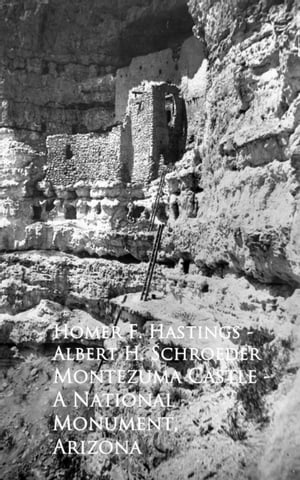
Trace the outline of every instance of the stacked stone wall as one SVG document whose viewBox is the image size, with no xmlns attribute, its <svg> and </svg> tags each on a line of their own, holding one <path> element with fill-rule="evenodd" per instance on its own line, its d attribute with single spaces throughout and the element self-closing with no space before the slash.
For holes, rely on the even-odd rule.
<svg viewBox="0 0 300 480">
<path fill-rule="evenodd" d="M 151 181 L 152 177 L 151 173 L 153 160 L 153 96 L 152 89 L 150 89 L 144 93 L 141 89 L 140 93 L 133 93 L 133 98 L 130 103 L 130 111 L 133 149 L 133 162 L 132 181 L 136 183 L 146 183 Z"/>
<path fill-rule="evenodd" d="M 89 187 L 97 180 L 131 182 L 137 184 L 147 184 L 159 176 L 161 164 L 173 164 L 179 157 L 179 143 L 182 136 L 183 124 L 182 106 L 183 102 L 179 95 L 179 89 L 174 85 L 153 82 L 145 84 L 131 91 L 127 113 L 122 124 L 113 128 L 109 133 L 72 135 L 57 135 L 48 137 L 47 142 L 49 165 L 46 180 L 54 186 L 73 187 L 77 182 L 82 181 Z M 166 108 L 167 102 L 167 96 L 171 96 L 174 108 L 168 119 Z"/>
<path fill-rule="evenodd" d="M 161 162 L 161 156 L 165 157 L 165 153 L 167 150 L 169 139 L 167 123 L 167 118 L 165 108 L 165 94 L 163 86 L 157 86 L 154 90 L 153 94 L 154 98 L 153 125 L 153 135 L 152 139 L 153 143 L 153 157 L 154 161 L 152 167 L 152 174 L 153 178 L 157 177 L 159 173 L 159 169 Z"/>
<path fill-rule="evenodd" d="M 183 101 L 176 86 L 167 84 L 161 84 L 156 87 L 154 91 L 154 102 L 153 123 L 154 127 L 153 136 L 153 144 L 155 163 L 156 169 L 159 165 L 161 156 L 163 156 L 164 164 L 171 164 L 178 160 L 182 149 L 182 143 L 184 140 L 184 128 Z M 169 121 L 168 121 L 166 109 L 166 96 L 171 95 L 174 103 L 174 113 Z"/>
<path fill-rule="evenodd" d="M 120 151 L 121 126 L 113 128 L 110 132 L 99 135 L 94 134 L 78 135 L 55 135 L 47 138 L 48 160 L 48 169 L 46 179 L 54 186 L 69 186 L 81 181 L 91 184 L 98 180 L 122 180 L 122 174 L 123 168 Z"/>
<path fill-rule="evenodd" d="M 164 164 L 174 163 L 178 158 L 180 148 L 178 144 L 182 136 L 183 124 L 183 102 L 179 95 L 179 89 L 174 85 L 153 83 L 142 89 L 133 89 L 129 103 L 129 112 L 131 119 L 132 138 L 133 148 L 133 170 L 132 181 L 139 183 L 148 183 L 159 175 L 159 171 L 162 161 L 162 156 Z M 168 124 L 166 108 L 166 95 L 172 94 L 174 99 L 175 107 L 175 113 L 171 128 Z"/>
</svg>

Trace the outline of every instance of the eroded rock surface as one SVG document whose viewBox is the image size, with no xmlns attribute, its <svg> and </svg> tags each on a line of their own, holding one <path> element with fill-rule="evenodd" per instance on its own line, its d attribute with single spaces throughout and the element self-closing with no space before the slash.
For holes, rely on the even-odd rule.
<svg viewBox="0 0 300 480">
<path fill-rule="evenodd" d="M 93 313 L 99 319 L 105 310 L 105 303 L 111 298 L 130 291 L 140 291 L 143 284 L 146 267 L 144 263 L 129 263 L 110 260 L 88 258 L 80 259 L 70 255 L 55 253 L 48 253 L 43 255 L 37 252 L 1 255 L 1 305 L 0 309 L 2 313 L 18 313 L 34 307 L 43 299 L 59 302 L 72 308 L 81 307 Z M 156 271 L 157 278 L 161 275 L 159 266 Z"/>
<path fill-rule="evenodd" d="M 299 336 L 300 218 L 299 213 L 300 101 L 299 12 L 297 1 L 198 0 L 136 1 L 97 1 L 15 0 L 0 3 L 1 16 L 0 79 L 0 251 L 0 413 L 0 461 L 5 480 L 95 479 L 120 480 L 202 479 L 296 480 L 299 476 Z M 185 383 L 160 387 L 163 393 L 170 393 L 176 405 L 172 411 L 149 408 L 138 412 L 152 418 L 174 414 L 178 427 L 176 432 L 140 435 L 143 456 L 123 457 L 50 456 L 58 434 L 53 432 L 53 403 L 59 387 L 52 384 L 54 363 L 51 359 L 58 340 L 52 336 L 56 325 L 106 325 L 113 322 L 121 304 L 124 311 L 120 321 L 123 333 L 115 367 L 128 369 L 122 351 L 128 340 L 129 321 L 140 325 L 139 345 L 145 353 L 151 344 L 148 332 L 150 322 L 172 325 L 242 325 L 244 333 L 254 330 L 252 344 L 263 350 L 263 363 L 255 365 L 261 378 L 256 386 L 205 385 L 194 388 L 186 381 L 186 364 L 140 362 L 141 370 L 173 373 L 177 368 Z M 166 222 L 159 259 L 152 286 L 155 295 L 147 304 L 139 300 L 147 265 L 155 235 L 147 229 L 165 165 L 168 170 L 154 223 Z M 60 368 L 98 368 L 97 362 L 78 364 L 72 360 Z M 119 417 L 128 413 L 116 408 L 105 413 Z M 136 386 L 146 393 L 158 391 L 157 387 Z M 71 405 L 72 386 L 64 391 Z M 119 391 L 119 385 L 103 386 L 108 390 Z M 79 391 L 89 390 L 90 384 L 82 384 Z M 195 346 L 183 338 L 183 347 Z M 103 438 L 98 431 L 88 438 Z M 63 438 L 73 440 L 73 431 Z M 105 158 L 104 169 L 97 168 Z"/>
<path fill-rule="evenodd" d="M 299 110 L 299 65 L 298 43 L 299 15 L 296 2 L 229 2 L 227 9 L 224 2 L 189 1 L 190 9 L 195 21 L 195 32 L 206 39 L 210 63 L 209 82 L 205 106 L 207 117 L 204 127 L 199 129 L 197 153 L 202 159 L 202 177 L 198 185 L 197 201 L 198 207 L 197 220 L 190 222 L 191 228 L 188 234 L 185 222 L 178 220 L 171 240 L 183 253 L 192 251 L 192 256 L 199 264 L 214 269 L 216 265 L 224 263 L 266 282 L 286 281 L 299 284 L 299 263 L 298 236 L 299 182 L 297 165 Z"/>
<path fill-rule="evenodd" d="M 161 291 L 145 305 L 136 293 L 118 297 L 106 311 L 105 325 L 80 308 L 70 308 L 48 300 L 42 300 L 33 308 L 22 313 L 0 315 L 0 335 L 6 342 L 6 361 L 9 368 L 2 383 L 0 421 L 6 426 L 1 440 L 6 456 L 1 459 L 1 467 L 9 479 L 21 472 L 35 472 L 48 478 L 54 473 L 94 479 L 101 475 L 115 480 L 116 471 L 121 478 L 129 478 L 131 474 L 147 479 L 173 478 L 181 480 L 193 477 L 213 476 L 220 480 L 235 478 L 263 479 L 276 478 L 298 478 L 292 476 L 297 470 L 298 415 L 297 402 L 297 370 L 299 366 L 299 312 L 297 305 L 299 289 L 293 295 L 284 287 L 262 288 L 229 274 L 223 279 L 188 274 L 184 278 L 186 286 L 182 286 L 183 275 L 171 271 L 157 279 Z M 161 406 L 130 408 L 112 405 L 108 408 L 89 408 L 89 415 L 96 418 L 102 415 L 119 419 L 139 415 L 157 421 L 161 417 L 173 417 L 176 431 L 127 431 L 126 438 L 131 442 L 138 439 L 143 455 L 133 455 L 129 465 L 127 456 L 101 455 L 83 457 L 73 456 L 49 456 L 59 437 L 65 441 L 73 439 L 72 431 L 53 431 L 54 413 L 64 417 L 66 409 L 52 406 L 61 385 L 53 383 L 55 367 L 60 368 L 62 375 L 68 367 L 73 372 L 84 368 L 87 372 L 98 367 L 98 361 L 82 362 L 52 360 L 58 340 L 64 353 L 71 344 L 62 337 L 54 338 L 55 327 L 102 329 L 118 310 L 118 305 L 124 306 L 119 325 L 121 337 L 114 340 L 82 341 L 88 346 L 113 346 L 118 349 L 115 359 L 102 365 L 102 370 L 117 369 L 128 372 L 137 367 L 145 376 L 154 372 L 171 377 L 176 371 L 182 383 L 146 384 L 140 381 L 134 384 L 96 383 L 93 395 L 134 393 L 144 395 L 170 395 L 172 407 Z M 263 361 L 255 363 L 259 382 L 253 386 L 208 383 L 192 384 L 188 376 L 190 368 L 210 369 L 210 362 L 186 361 L 169 362 L 161 358 L 153 359 L 150 350 L 154 345 L 159 351 L 164 347 L 192 348 L 236 346 L 232 339 L 223 340 L 211 338 L 198 340 L 194 336 L 178 340 L 149 335 L 151 323 L 156 328 L 161 322 L 166 333 L 169 328 L 188 327 L 240 326 L 242 334 L 239 340 L 241 346 L 249 342 L 248 333 L 252 331 L 250 344 L 258 348 Z M 79 384 L 65 385 L 63 390 L 71 419 L 88 413 L 81 407 L 75 409 L 71 406 L 74 389 L 82 395 L 91 387 L 87 381 Z M 124 351 L 125 345 L 137 345 L 144 359 L 137 362 L 125 360 Z M 103 440 L 104 431 L 83 433 L 76 432 L 76 440 Z M 129 322 L 139 323 L 139 335 L 134 342 L 128 338 Z M 17 449 L 22 460 L 11 464 Z M 122 433 L 114 432 L 112 440 L 122 440 Z M 247 370 L 250 364 L 242 362 L 235 366 Z M 11 395 L 16 399 L 15 406 L 11 406 Z M 81 339 L 72 346 L 82 346 Z M 268 380 L 261 378 L 267 374 Z M 286 462 L 286 452 L 290 453 Z"/>
</svg>

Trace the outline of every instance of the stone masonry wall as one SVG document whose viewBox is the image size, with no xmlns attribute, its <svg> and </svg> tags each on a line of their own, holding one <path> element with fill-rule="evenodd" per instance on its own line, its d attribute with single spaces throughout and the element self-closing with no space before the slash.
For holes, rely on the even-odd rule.
<svg viewBox="0 0 300 480">
<path fill-rule="evenodd" d="M 0 4 L 0 84 L 0 127 L 15 128 L 18 138 L 31 143 L 38 138 L 44 139 L 48 135 L 63 133 L 71 134 L 92 132 L 112 124 L 114 120 L 115 70 L 128 65 L 133 57 L 171 47 L 191 35 L 192 22 L 185 0 L 162 1 L 158 0 L 143 0 L 136 3 L 131 0 L 123 0 L 119 2 L 108 0 L 63 0 L 2 0 Z M 169 19 L 168 29 L 164 28 L 166 18 Z"/>
<path fill-rule="evenodd" d="M 163 155 L 165 164 L 174 164 L 179 158 L 185 141 L 184 134 L 184 122 L 183 101 L 179 94 L 178 88 L 174 85 L 163 83 L 155 87 L 154 92 L 154 104 L 153 123 L 154 127 L 153 136 L 153 144 L 154 156 L 157 160 L 156 164 L 158 164 L 161 155 Z M 166 106 L 167 102 L 167 97 L 171 97 L 173 106 L 169 119 L 167 116 Z"/>
<path fill-rule="evenodd" d="M 167 114 L 165 108 L 165 95 L 164 90 L 165 90 L 163 85 L 159 85 L 154 89 L 153 94 L 154 98 L 153 121 L 152 143 L 153 145 L 153 158 L 154 160 L 152 168 L 152 174 L 153 178 L 157 177 L 159 173 L 159 167 L 166 161 L 167 157 L 167 152 L 169 144 L 169 136 L 167 118 Z"/>
<path fill-rule="evenodd" d="M 176 86 L 163 83 L 150 83 L 131 90 L 128 111 L 122 125 L 115 127 L 108 133 L 97 134 L 55 135 L 47 138 L 48 158 L 49 165 L 46 180 L 55 188 L 59 186 L 66 187 L 72 187 L 79 181 L 84 181 L 88 186 L 98 180 L 117 180 L 128 182 L 147 184 L 159 175 L 159 169 L 163 157 L 166 164 L 173 163 L 177 160 L 183 129 L 183 103 Z M 166 109 L 166 95 L 170 95 L 174 106 L 174 110 L 168 121 Z"/>
<path fill-rule="evenodd" d="M 178 94 L 178 89 L 175 85 L 171 85 L 164 83 L 151 83 L 132 90 L 129 102 L 129 114 L 131 118 L 132 139 L 133 147 L 133 168 L 132 181 L 146 183 L 156 178 L 159 174 L 159 169 L 161 162 L 161 157 L 164 156 L 164 163 L 168 163 L 176 161 L 179 150 L 178 146 L 181 141 L 183 113 L 182 108 L 183 103 Z M 166 97 L 167 93 L 173 95 L 175 107 L 175 114 L 168 126 L 166 107 Z"/>
<path fill-rule="evenodd" d="M 121 127 L 114 127 L 111 132 L 98 135 L 94 134 L 78 135 L 58 135 L 47 137 L 48 159 L 49 165 L 47 173 L 46 180 L 54 186 L 68 186 L 73 185 L 80 180 L 90 184 L 98 180 L 122 180 L 122 163 L 120 153 L 120 133 Z"/>
<path fill-rule="evenodd" d="M 153 150 L 152 140 L 153 138 L 153 99 L 152 88 L 145 92 L 141 89 L 133 89 L 129 103 L 129 110 L 131 119 L 132 139 L 133 147 L 134 145 L 132 181 L 138 183 L 146 182 L 151 180 L 151 173 Z"/>
<path fill-rule="evenodd" d="M 126 110 L 130 90 L 140 85 L 142 81 L 155 82 L 170 82 L 179 88 L 186 105 L 187 125 L 187 132 L 188 142 L 192 143 L 200 128 L 204 121 L 207 65 L 205 46 L 204 42 L 197 38 L 193 37 L 189 37 L 176 49 L 167 49 L 154 52 L 144 56 L 140 56 L 133 58 L 129 66 L 124 67 L 117 70 L 115 86 L 115 118 L 117 121 L 122 120 Z"/>
</svg>

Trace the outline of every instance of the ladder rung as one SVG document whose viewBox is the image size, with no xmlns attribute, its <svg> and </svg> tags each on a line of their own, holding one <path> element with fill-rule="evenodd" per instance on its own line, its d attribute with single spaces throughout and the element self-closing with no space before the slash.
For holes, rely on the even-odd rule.
<svg viewBox="0 0 300 480">
<path fill-rule="evenodd" d="M 146 301 L 149 293 L 151 282 L 153 275 L 156 262 L 160 244 L 163 230 L 164 226 L 164 224 L 160 224 L 157 233 L 153 247 L 150 260 L 149 263 L 146 276 L 144 283 L 143 288 L 140 299 Z"/>
</svg>

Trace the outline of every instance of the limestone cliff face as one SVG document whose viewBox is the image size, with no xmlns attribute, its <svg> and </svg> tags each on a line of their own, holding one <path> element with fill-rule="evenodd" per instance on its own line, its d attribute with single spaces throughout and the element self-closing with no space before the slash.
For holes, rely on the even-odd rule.
<svg viewBox="0 0 300 480">
<path fill-rule="evenodd" d="M 59 249 L 77 252 L 83 249 L 92 254 L 124 255 L 129 252 L 141 259 L 145 255 L 124 246 L 120 241 L 117 249 L 110 249 L 97 227 L 97 220 L 91 225 L 70 225 L 66 222 L 58 228 L 51 222 L 45 223 L 56 199 L 49 196 L 41 187 L 39 183 L 46 175 L 49 162 L 44 155 L 46 148 L 46 136 L 53 134 L 72 134 L 94 132 L 101 132 L 120 120 L 120 109 L 115 107 L 120 100 L 122 106 L 127 105 L 128 91 L 143 79 L 181 82 L 182 75 L 194 74 L 202 60 L 201 48 L 192 36 L 192 21 L 185 0 L 159 1 L 99 1 L 90 0 L 83 5 L 81 1 L 69 2 L 32 0 L 32 1 L 0 2 L 1 62 L 0 69 L 1 89 L 0 93 L 1 165 L 2 175 L 0 189 L 0 250 L 49 249 Z M 132 65 L 135 58 L 145 66 L 152 54 L 156 70 Z M 168 70 L 160 68 L 167 63 L 167 58 L 171 61 Z M 103 216 L 111 208 L 103 204 Z M 123 72 L 126 85 L 122 83 Z M 123 215 L 126 210 L 124 200 Z M 128 74 L 122 70 L 130 69 Z M 136 71 L 142 76 L 137 78 Z M 20 151 L 24 152 L 21 160 Z"/>
<path fill-rule="evenodd" d="M 114 75 L 117 69 L 130 63 L 133 57 L 169 47 L 175 47 L 191 34 L 192 20 L 188 12 L 185 0 L 155 1 L 150 2 L 145 1 L 89 0 L 83 4 L 80 0 L 74 2 L 54 0 L 14 0 L 10 2 L 0 1 L 1 63 L 0 71 L 2 100 L 0 122 L 1 126 L 12 127 L 23 133 L 26 139 L 35 140 L 42 134 L 96 131 L 114 122 Z"/>
<path fill-rule="evenodd" d="M 288 282 L 296 286 L 300 280 L 299 251 L 299 47 L 297 2 L 230 2 L 188 1 L 191 17 L 183 0 L 160 2 L 97 2 L 90 0 L 84 8 L 81 2 L 32 1 L 1 3 L 1 100 L 1 133 L 2 175 L 0 189 L 2 218 L 0 240 L 1 249 L 53 249 L 119 256 L 129 253 L 144 259 L 147 242 L 137 249 L 118 238 L 113 249 L 94 223 L 84 226 L 68 222 L 58 225 L 51 222 L 36 223 L 35 208 L 48 212 L 53 206 L 38 182 L 46 175 L 45 136 L 49 134 L 96 132 L 108 127 L 124 116 L 129 90 L 144 80 L 173 82 L 178 86 L 185 102 L 187 119 L 186 154 L 170 176 L 166 194 L 172 231 L 165 240 L 165 255 L 174 259 L 186 257 L 206 272 L 226 267 L 266 282 Z M 191 39 L 193 18 L 195 37 Z"/>
<path fill-rule="evenodd" d="M 296 2 L 205 1 L 189 0 L 189 6 L 195 22 L 194 33 L 206 40 L 209 61 L 209 75 L 205 106 L 206 116 L 205 124 L 198 131 L 198 143 L 196 151 L 202 162 L 202 177 L 198 185 L 203 192 L 197 194 L 198 211 L 196 220 L 191 220 L 189 233 L 179 218 L 174 225 L 174 233 L 171 239 L 178 251 L 190 255 L 198 265 L 212 270 L 228 265 L 236 270 L 265 282 L 288 282 L 299 284 L 300 276 L 299 235 L 299 144 L 300 140 L 299 119 L 300 98 L 299 13 Z"/>
<path fill-rule="evenodd" d="M 0 412 L 0 470 L 6 478 L 74 479 L 151 480 L 199 478 L 269 480 L 293 480 L 299 478 L 300 252 L 300 78 L 299 13 L 295 0 L 0 0 Z M 105 455 L 80 459 L 50 455 L 57 435 L 53 433 L 53 404 L 57 390 L 53 385 L 53 348 L 58 340 L 54 336 L 55 326 L 111 324 L 119 304 L 123 311 L 119 323 L 124 334 L 118 347 L 128 345 L 128 321 L 141 325 L 140 346 L 146 352 L 151 343 L 146 328 L 151 322 L 191 326 L 240 325 L 244 331 L 238 346 L 248 343 L 262 350 L 262 362 L 258 365 L 259 381 L 256 387 L 206 384 L 194 388 L 185 379 L 187 366 L 180 362 L 138 362 L 143 371 L 179 372 L 186 381 L 158 387 L 174 396 L 177 431 L 141 436 L 144 454 L 131 459 Z M 161 142 L 172 159 L 158 211 L 158 220 L 166 221 L 160 255 L 163 265 L 157 265 L 151 289 L 158 291 L 148 302 L 139 301 L 149 257 L 153 241 L 153 232 L 148 232 L 150 210 L 158 191 L 162 151 L 156 145 Z M 155 103 L 155 88 L 164 92 L 155 116 L 146 107 Z M 120 356 L 117 368 L 138 368 Z M 104 158 L 107 178 L 104 182 L 97 168 Z M 140 391 L 158 394 L 156 383 Z M 139 413 L 146 416 L 161 413 L 149 408 Z M 112 390 L 129 391 L 130 386 L 113 385 Z M 180 129 L 176 129 L 177 113 L 182 110 Z M 195 346 L 184 338 L 179 348 Z M 152 169 L 153 150 L 157 158 L 157 170 Z M 194 364 L 206 370 L 211 361 Z M 97 369 L 98 362 L 79 365 Z M 149 172 L 149 183 L 143 182 L 144 171 Z M 174 138 L 180 130 L 180 141 L 175 146 Z M 113 409 L 116 419 L 125 412 Z M 196 345 L 200 348 L 207 346 L 206 339 Z M 129 91 L 132 104 L 126 112 Z"/>
</svg>

